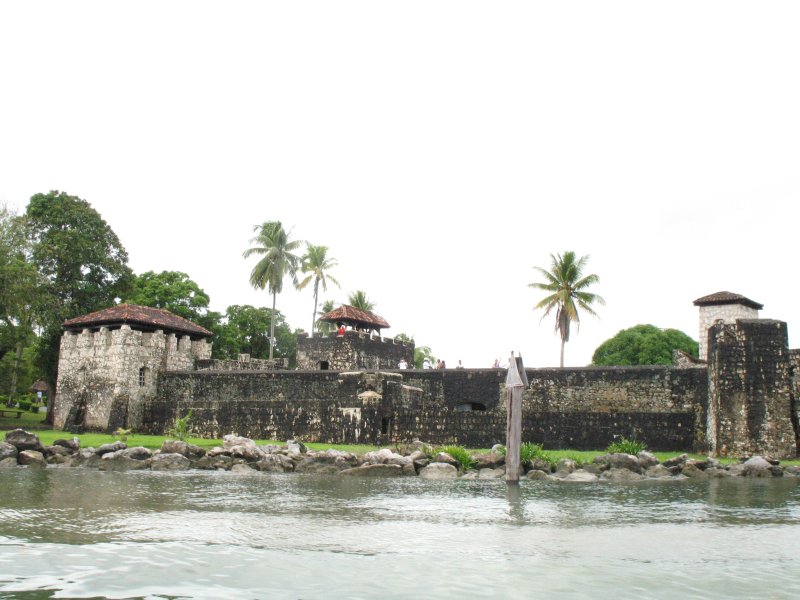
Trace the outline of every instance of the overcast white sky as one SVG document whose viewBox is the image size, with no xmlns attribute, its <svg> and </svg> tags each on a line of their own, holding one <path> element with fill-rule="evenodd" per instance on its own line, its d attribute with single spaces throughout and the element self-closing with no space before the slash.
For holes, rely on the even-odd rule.
<svg viewBox="0 0 800 600">
<path fill-rule="evenodd" d="M 607 300 L 598 320 L 587 316 L 565 351 L 568 366 L 587 365 L 596 346 L 622 329 L 639 323 L 678 328 L 698 338 L 695 298 L 725 289 L 765 304 L 761 317 L 778 318 L 800 328 L 796 281 L 800 158 L 800 2 L 382 2 L 3 2 L 0 8 L 0 200 L 23 211 L 31 194 L 58 189 L 90 201 L 120 237 L 135 271 L 184 270 L 210 295 L 213 309 L 223 311 L 229 304 L 271 305 L 269 293 L 252 291 L 247 280 L 255 260 L 242 259 L 255 224 L 278 219 L 299 238 L 327 246 L 340 265 L 334 273 L 343 286 L 322 296 L 342 302 L 350 291 L 363 288 L 392 326 L 387 335 L 406 332 L 449 363 L 480 367 L 520 350 L 527 366 L 557 366 L 559 344 L 552 321 L 531 310 L 543 294 L 526 286 L 539 278 L 532 266 L 549 267 L 549 254 L 569 250 L 591 255 L 588 267 L 601 278 L 595 290 Z M 288 284 L 277 303 L 292 327 L 309 329 L 313 302 L 310 291 L 293 292 Z"/>
</svg>

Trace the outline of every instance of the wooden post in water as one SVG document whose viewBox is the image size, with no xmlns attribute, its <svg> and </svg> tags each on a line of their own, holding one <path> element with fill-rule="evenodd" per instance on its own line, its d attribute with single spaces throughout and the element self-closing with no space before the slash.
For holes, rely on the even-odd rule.
<svg viewBox="0 0 800 600">
<path fill-rule="evenodd" d="M 506 469 L 506 484 L 518 484 L 520 472 L 520 457 L 522 414 L 522 396 L 527 383 L 527 378 L 521 356 L 516 359 L 512 351 L 507 374 L 505 388 L 507 411 Z"/>
</svg>

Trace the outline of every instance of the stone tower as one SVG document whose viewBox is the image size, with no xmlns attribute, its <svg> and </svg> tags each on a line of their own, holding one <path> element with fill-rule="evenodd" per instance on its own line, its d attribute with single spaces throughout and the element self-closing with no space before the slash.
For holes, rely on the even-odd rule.
<svg viewBox="0 0 800 600">
<path fill-rule="evenodd" d="M 213 333 L 165 310 L 133 305 L 123 304 L 66 321 L 63 325 L 54 411 L 54 426 L 59 429 L 112 431 L 119 427 L 136 429 L 141 425 L 142 407 L 145 400 L 154 396 L 158 375 L 166 370 L 193 370 L 197 359 L 210 359 L 212 346 L 208 339 Z"/>
<path fill-rule="evenodd" d="M 737 319 L 758 319 L 762 305 L 741 295 L 725 291 L 715 293 L 694 300 L 694 305 L 699 306 L 699 359 L 704 361 L 708 359 L 708 341 L 709 329 L 716 323 L 720 321 L 729 324 L 735 323 Z"/>
</svg>

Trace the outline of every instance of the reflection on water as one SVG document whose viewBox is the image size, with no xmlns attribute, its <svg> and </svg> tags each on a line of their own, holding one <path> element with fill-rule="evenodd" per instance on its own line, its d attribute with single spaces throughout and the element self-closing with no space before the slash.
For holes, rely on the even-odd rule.
<svg viewBox="0 0 800 600">
<path fill-rule="evenodd" d="M 653 481 L 630 485 L 527 482 L 511 487 L 497 481 L 429 481 L 416 478 L 381 480 L 274 474 L 107 472 L 78 469 L 16 469 L 0 472 L 0 596 L 4 598 L 132 597 L 241 598 L 482 598 L 527 597 L 600 598 L 605 596 L 655 598 L 800 598 L 800 562 L 797 539 L 800 532 L 800 480 L 716 480 L 708 482 Z"/>
</svg>

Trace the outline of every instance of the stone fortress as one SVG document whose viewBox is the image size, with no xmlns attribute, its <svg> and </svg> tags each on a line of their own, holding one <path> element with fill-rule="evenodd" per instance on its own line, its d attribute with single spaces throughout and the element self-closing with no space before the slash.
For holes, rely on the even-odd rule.
<svg viewBox="0 0 800 600">
<path fill-rule="evenodd" d="M 163 310 L 121 305 L 65 322 L 54 411 L 55 426 L 72 430 L 113 430 L 120 426 L 140 432 L 162 433 L 191 410 L 193 431 L 208 438 L 233 433 L 259 439 L 296 439 L 333 443 L 394 444 L 418 438 L 433 444 L 452 443 L 477 448 L 505 442 L 504 369 L 396 370 L 401 358 L 412 364 L 415 346 L 372 335 L 372 329 L 389 325 L 372 313 L 337 313 L 340 323 L 352 326 L 342 334 L 299 336 L 297 351 L 298 371 L 281 370 L 276 363 L 240 357 L 239 361 L 211 361 L 211 332 Z M 677 353 L 674 366 L 600 367 L 526 369 L 530 385 L 523 398 L 523 440 L 544 444 L 545 448 L 600 449 L 621 436 L 645 441 L 651 449 L 669 451 L 691 450 L 718 456 L 737 456 L 755 453 L 784 458 L 798 455 L 798 384 L 794 374 L 800 364 L 800 350 L 789 350 L 786 322 L 757 318 L 761 305 L 738 294 L 722 292 L 699 298 L 701 352 L 699 361 Z"/>
</svg>

